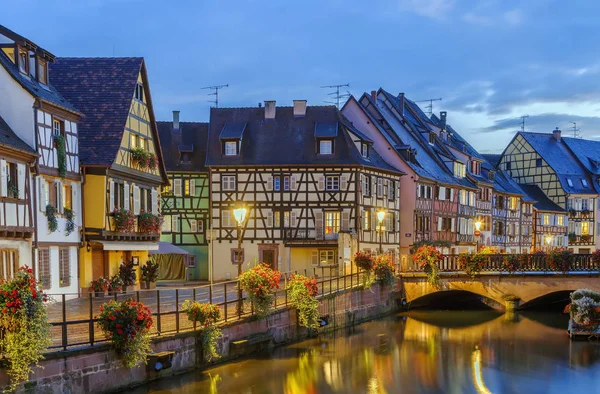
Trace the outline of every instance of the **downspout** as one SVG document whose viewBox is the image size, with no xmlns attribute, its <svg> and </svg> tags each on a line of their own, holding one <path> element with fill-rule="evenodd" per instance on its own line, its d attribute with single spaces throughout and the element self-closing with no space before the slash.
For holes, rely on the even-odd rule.
<svg viewBox="0 0 600 394">
<path fill-rule="evenodd" d="M 210 239 L 207 241 L 210 243 L 209 248 L 209 264 L 208 268 L 209 272 L 208 271 L 209 281 L 211 287 L 213 283 L 213 275 L 214 269 L 213 271 L 214 251 L 214 237 L 212 215 L 213 200 L 212 195 L 212 169 L 209 168 L 208 179 L 209 197 L 208 195 L 209 203 L 209 229 Z"/>
<path fill-rule="evenodd" d="M 33 221 L 35 229 L 33 233 L 33 245 L 31 253 L 32 255 L 32 265 L 34 276 L 35 278 L 37 275 L 37 266 L 35 257 L 36 255 L 36 251 L 38 248 L 38 221 L 37 217 L 38 213 L 37 204 L 37 200 L 38 196 L 37 191 L 37 177 L 39 173 L 39 158 L 34 160 L 34 170 L 36 175 L 34 178 L 32 175 L 33 193 L 31 199 L 33 206 Z M 37 110 L 41 107 L 37 104 L 33 104 L 34 122 L 35 150 L 38 153 L 38 146 L 39 144 L 37 128 L 38 128 L 38 123 Z"/>
<path fill-rule="evenodd" d="M 86 167 L 80 167 L 80 173 L 82 178 L 80 184 L 81 206 L 81 221 L 82 219 L 81 228 L 82 238 L 81 247 L 86 249 L 85 217 L 84 196 L 84 187 L 86 179 Z M 81 286 L 79 286 L 81 278 L 81 254 L 77 252 L 78 274 L 78 291 L 81 297 Z"/>
</svg>

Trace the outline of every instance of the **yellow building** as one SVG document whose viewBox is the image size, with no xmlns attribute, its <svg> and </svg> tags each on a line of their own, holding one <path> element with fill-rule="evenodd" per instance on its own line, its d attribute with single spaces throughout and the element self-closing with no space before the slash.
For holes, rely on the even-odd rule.
<svg viewBox="0 0 600 394">
<path fill-rule="evenodd" d="M 167 182 L 155 121 L 145 65 L 143 58 L 58 58 L 52 68 L 54 78 L 53 83 L 65 97 L 85 114 L 79 126 L 80 144 L 80 158 L 83 176 L 83 226 L 82 237 L 83 247 L 80 251 L 80 287 L 87 288 L 92 279 L 117 273 L 121 262 L 132 261 L 144 264 L 148 261 L 148 251 L 157 249 L 160 235 L 159 216 L 158 188 Z"/>
</svg>

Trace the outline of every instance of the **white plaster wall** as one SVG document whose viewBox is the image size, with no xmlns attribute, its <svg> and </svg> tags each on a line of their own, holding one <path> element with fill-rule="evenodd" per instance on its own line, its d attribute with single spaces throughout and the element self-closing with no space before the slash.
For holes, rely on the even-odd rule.
<svg viewBox="0 0 600 394">
<path fill-rule="evenodd" d="M 38 210 L 37 215 L 37 224 L 36 229 L 39 242 L 69 242 L 78 243 L 80 240 L 79 232 L 81 225 L 82 206 L 81 197 L 81 183 L 65 179 L 39 176 L 33 181 L 37 182 L 37 194 L 35 197 L 36 202 L 33 208 Z M 64 215 L 58 215 L 58 229 L 52 233 L 48 233 L 48 221 L 45 215 L 45 204 L 40 195 L 40 189 L 39 185 L 40 179 L 46 179 L 52 181 L 58 180 L 64 183 L 70 183 L 75 192 L 72 202 L 72 206 L 75 216 L 75 229 L 70 235 L 66 236 L 65 232 L 66 222 Z"/>
<path fill-rule="evenodd" d="M 3 67 L 0 67 L 0 115 L 17 135 L 33 148 L 35 143 L 34 109 L 33 111 L 34 98 L 13 79 Z"/>
<path fill-rule="evenodd" d="M 60 287 L 59 256 L 59 246 L 49 246 L 50 263 L 51 287 L 44 291 L 56 301 L 60 302 L 62 299 L 62 294 L 66 295 L 65 299 L 72 299 L 77 297 L 79 289 L 78 284 L 78 246 L 73 246 L 69 247 L 70 265 L 70 286 Z M 36 250 L 35 256 L 36 262 L 36 267 L 38 267 L 38 254 Z M 37 272 L 39 276 L 39 269 L 37 269 Z"/>
<path fill-rule="evenodd" d="M 19 253 L 19 267 L 26 266 L 33 267 L 32 263 L 31 244 L 30 240 L 20 240 L 0 239 L 0 249 L 18 249 Z"/>
</svg>

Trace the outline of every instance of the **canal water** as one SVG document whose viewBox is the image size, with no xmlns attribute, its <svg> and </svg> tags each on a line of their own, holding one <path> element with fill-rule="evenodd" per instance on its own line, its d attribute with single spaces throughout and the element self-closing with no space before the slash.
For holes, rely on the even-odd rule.
<svg viewBox="0 0 600 394">
<path fill-rule="evenodd" d="M 555 312 L 532 312 L 510 315 L 488 310 L 466 311 L 429 311 L 417 310 L 365 323 L 348 330 L 305 341 L 248 358 L 154 383 L 149 386 L 134 390 L 136 394 L 149 393 L 265 394 L 358 393 L 378 394 L 389 393 L 561 393 L 600 393 L 600 344 L 596 342 L 571 342 L 566 335 L 567 319 L 565 315 Z"/>
</svg>

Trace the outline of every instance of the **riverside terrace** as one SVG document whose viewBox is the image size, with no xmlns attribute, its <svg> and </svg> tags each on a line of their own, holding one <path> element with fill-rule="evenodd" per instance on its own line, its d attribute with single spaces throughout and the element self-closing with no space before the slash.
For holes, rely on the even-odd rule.
<svg viewBox="0 0 600 394">
<path fill-rule="evenodd" d="M 439 265 L 441 274 L 442 284 L 440 288 L 434 288 L 427 283 L 426 274 L 411 261 L 396 266 L 404 299 L 410 302 L 425 296 L 440 295 L 449 290 L 465 290 L 502 303 L 502 295 L 509 294 L 519 295 L 524 302 L 555 292 L 573 291 L 580 287 L 600 288 L 598 281 L 600 265 L 592 260 L 592 255 L 574 255 L 568 271 L 563 273 L 550 268 L 544 256 L 532 255 L 514 272 L 508 272 L 502 262 L 508 255 L 489 255 L 477 277 L 472 279 L 459 267 L 458 255 L 446 255 Z M 241 317 L 236 313 L 237 295 L 237 281 L 228 281 L 205 286 L 134 291 L 103 298 L 95 298 L 91 293 L 86 297 L 51 303 L 48 307 L 49 320 L 53 326 L 51 351 L 90 346 L 105 342 L 104 336 L 95 323 L 100 306 L 111 299 L 122 300 L 132 298 L 142 302 L 150 308 L 154 317 L 153 334 L 157 336 L 193 330 L 194 326 L 187 318 L 182 310 L 182 304 L 187 299 L 214 303 L 222 308 L 224 324 L 254 315 L 251 305 L 245 305 Z M 343 275 L 336 276 L 337 268 L 331 271 L 314 269 L 312 274 L 317 280 L 321 297 L 362 286 L 364 273 L 352 270 Z M 275 308 L 288 307 L 286 283 L 292 273 L 285 273 L 276 298 Z M 68 295 L 56 296 L 59 301 Z M 311 272 L 299 272 L 307 275 Z"/>
</svg>

